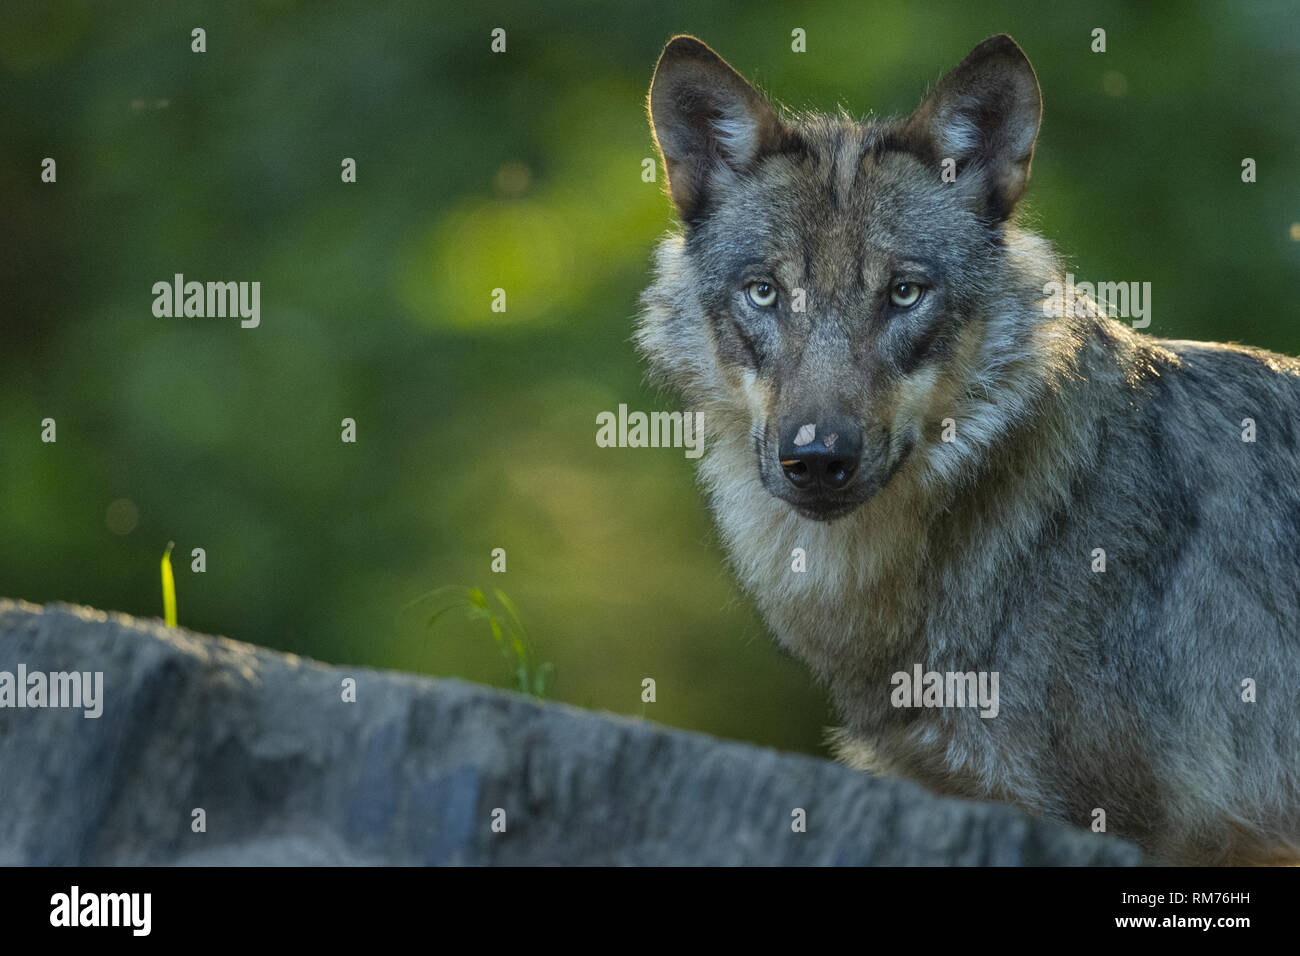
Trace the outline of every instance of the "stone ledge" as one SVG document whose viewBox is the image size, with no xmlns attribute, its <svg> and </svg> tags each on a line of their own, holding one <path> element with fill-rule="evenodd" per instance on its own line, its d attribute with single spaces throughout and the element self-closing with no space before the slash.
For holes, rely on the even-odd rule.
<svg viewBox="0 0 1300 956">
<path fill-rule="evenodd" d="M 1026 816 L 1010 807 L 937 797 L 906 781 L 871 777 L 832 763 L 551 703 L 461 682 L 322 664 L 237 642 L 73 605 L 39 606 L 0 599 L 0 672 L 103 672 L 103 713 L 89 720 L 79 708 L 0 708 L 0 865 L 642 864 L 647 865 L 1137 865 L 1144 861 L 1132 844 Z M 356 679 L 357 703 L 343 703 L 340 686 L 346 676 Z M 807 811 L 807 833 L 791 833 L 791 810 Z M 191 833 L 191 811 L 206 811 L 207 833 Z M 493 808 L 505 809 L 507 832 L 491 832 Z"/>
</svg>

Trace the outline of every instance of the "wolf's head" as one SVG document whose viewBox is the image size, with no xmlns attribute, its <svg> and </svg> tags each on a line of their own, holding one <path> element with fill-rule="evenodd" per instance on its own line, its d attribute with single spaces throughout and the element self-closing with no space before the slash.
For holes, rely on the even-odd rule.
<svg viewBox="0 0 1300 956">
<path fill-rule="evenodd" d="M 695 37 L 677 36 L 668 43 L 658 61 L 649 96 L 651 122 L 683 231 L 660 246 L 657 281 L 648 291 L 637 341 L 656 372 L 704 411 L 712 426 L 744 437 L 764 488 L 806 517 L 827 521 L 845 515 L 875 495 L 923 446 L 939 441 L 945 419 L 963 420 L 952 440 L 972 449 L 1005 427 L 988 400 L 1029 331 L 1008 326 L 1009 302 L 1041 297 L 1041 280 L 1017 273 L 1015 260 L 1042 254 L 1033 239 L 1008 228 L 1008 220 L 1025 189 L 1042 108 L 1034 69 L 1013 39 L 999 35 L 980 44 L 905 120 L 864 123 L 822 116 L 786 120 L 726 62 Z"/>
</svg>

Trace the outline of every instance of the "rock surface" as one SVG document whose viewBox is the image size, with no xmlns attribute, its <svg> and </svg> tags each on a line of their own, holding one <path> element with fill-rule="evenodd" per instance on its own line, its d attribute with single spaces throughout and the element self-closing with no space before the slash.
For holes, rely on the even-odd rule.
<svg viewBox="0 0 1300 956">
<path fill-rule="evenodd" d="M 6 672 L 103 672 L 102 716 L 85 718 L 83 709 L 0 706 L 0 865 L 514 864 L 902 864 L 1140 864 L 1143 858 L 1132 844 L 1028 817 L 1009 807 L 936 797 L 909 782 L 875 778 L 827 762 L 531 699 L 461 682 L 322 665 L 297 657 L 88 608 L 0 601 L 0 683 Z M 791 832 L 793 809 L 806 810 L 807 832 Z M 343 702 L 343 680 L 356 680 L 356 703 Z M 206 813 L 206 833 L 191 832 L 195 808 Z M 506 833 L 491 830 L 495 808 L 505 810 Z"/>
</svg>

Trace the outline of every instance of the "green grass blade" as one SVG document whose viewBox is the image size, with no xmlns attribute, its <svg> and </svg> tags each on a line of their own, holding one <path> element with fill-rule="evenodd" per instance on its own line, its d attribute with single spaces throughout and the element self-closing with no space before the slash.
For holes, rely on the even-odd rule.
<svg viewBox="0 0 1300 956">
<path fill-rule="evenodd" d="M 165 622 L 168 627 L 177 627 L 177 607 L 174 576 L 170 556 L 175 542 L 169 542 L 166 550 L 161 560 L 161 571 Z"/>
<path fill-rule="evenodd" d="M 452 611 L 471 607 L 466 603 L 458 601 L 450 604 L 436 611 L 430 618 L 426 624 L 426 629 L 431 629 L 438 619 L 447 613 Z"/>
<path fill-rule="evenodd" d="M 504 607 L 510 620 L 518 634 L 526 639 L 526 631 L 524 627 L 520 616 L 514 603 L 504 592 L 499 589 L 494 589 L 494 594 L 499 603 Z"/>
<path fill-rule="evenodd" d="M 446 594 L 457 594 L 462 601 L 468 601 L 468 587 L 461 585 L 447 585 L 425 593 L 408 602 L 400 608 L 400 613 L 404 613 L 419 604 L 430 599 L 439 597 Z"/>
</svg>

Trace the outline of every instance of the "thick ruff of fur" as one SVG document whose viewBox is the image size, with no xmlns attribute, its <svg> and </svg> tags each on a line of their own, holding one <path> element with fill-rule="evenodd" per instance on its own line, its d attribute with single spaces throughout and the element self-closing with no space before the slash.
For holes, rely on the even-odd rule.
<svg viewBox="0 0 1300 956">
<path fill-rule="evenodd" d="M 1038 814 L 1089 827 L 1104 810 L 1107 831 L 1135 840 L 1161 861 L 1184 863 L 1267 862 L 1295 857 L 1300 829 L 1300 362 L 1251 348 L 1149 338 L 1083 304 L 1082 315 L 1045 316 L 1044 287 L 1063 273 L 1046 241 L 1014 225 L 1010 214 L 1026 180 L 1039 109 L 1033 71 L 1009 37 L 985 41 L 907 120 L 867 123 L 817 116 L 785 120 L 700 41 L 682 37 L 667 46 L 651 89 L 651 118 L 684 229 L 661 242 L 636 339 L 655 376 L 704 414 L 707 443 L 699 474 L 736 573 L 776 636 L 829 690 L 845 726 L 834 734 L 839 755 L 856 767 L 911 777 L 942 793 L 1012 802 Z M 862 467 L 870 497 L 834 521 L 811 520 L 773 492 L 774 422 L 819 400 L 850 409 L 870 434 Z M 891 705 L 891 675 L 916 666 L 938 672 L 999 672 L 1000 711 L 988 719 L 973 708 L 901 708 Z M 926 314 L 893 314 L 878 296 L 896 263 L 915 254 L 934 265 Z M 738 298 L 756 262 L 782 291 L 805 290 L 808 310 L 759 314 Z M 941 160 L 957 156 L 957 182 L 941 179 Z M 791 570 L 796 547 L 807 552 L 807 571 Z M 1241 439 L 1247 418 L 1256 422 L 1257 441 Z M 1242 699 L 1247 679 L 1258 685 L 1255 702 Z M 1105 551 L 1105 571 L 1094 570 L 1094 549 Z"/>
</svg>

